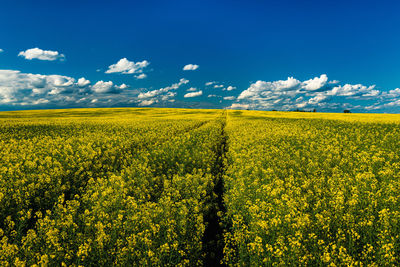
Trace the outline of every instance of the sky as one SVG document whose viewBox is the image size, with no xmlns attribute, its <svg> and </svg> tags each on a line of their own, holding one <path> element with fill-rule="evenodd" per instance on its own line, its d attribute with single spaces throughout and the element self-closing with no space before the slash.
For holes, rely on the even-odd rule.
<svg viewBox="0 0 400 267">
<path fill-rule="evenodd" d="M 267 110 L 314 110 L 325 112 L 342 112 L 347 108 L 353 112 L 396 113 L 400 112 L 400 3 L 396 1 L 319 1 L 309 0 L 299 1 L 223 0 L 163 1 L 105 1 L 99 0 L 37 1 L 1 1 L 0 19 L 0 110 L 7 110 L 90 107 L 153 107 L 220 108 Z"/>
</svg>

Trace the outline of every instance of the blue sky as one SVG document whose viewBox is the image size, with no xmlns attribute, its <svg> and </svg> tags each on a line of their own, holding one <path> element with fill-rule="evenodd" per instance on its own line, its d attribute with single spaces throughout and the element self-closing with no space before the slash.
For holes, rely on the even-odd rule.
<svg viewBox="0 0 400 267">
<path fill-rule="evenodd" d="M 400 106 L 400 34 L 399 2 L 394 1 L 163 1 L 16 1 L 2 1 L 0 12 L 0 50 L 0 110 L 77 107 L 148 106 L 170 107 L 275 109 L 282 110 L 304 109 L 309 110 L 315 108 L 319 111 L 341 111 L 346 108 L 360 112 L 400 112 Z"/>
</svg>

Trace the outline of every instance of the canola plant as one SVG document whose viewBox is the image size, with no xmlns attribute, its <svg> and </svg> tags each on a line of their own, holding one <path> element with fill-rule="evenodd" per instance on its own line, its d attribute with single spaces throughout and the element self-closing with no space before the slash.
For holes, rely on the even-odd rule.
<svg viewBox="0 0 400 267">
<path fill-rule="evenodd" d="M 0 266 L 197 266 L 219 261 L 230 266 L 293 266 L 304 265 L 341 266 L 346 265 L 395 266 L 400 264 L 400 172 L 399 115 L 338 114 L 207 110 L 118 108 L 4 112 L 0 112 Z M 213 234 L 219 228 L 223 234 Z"/>
</svg>

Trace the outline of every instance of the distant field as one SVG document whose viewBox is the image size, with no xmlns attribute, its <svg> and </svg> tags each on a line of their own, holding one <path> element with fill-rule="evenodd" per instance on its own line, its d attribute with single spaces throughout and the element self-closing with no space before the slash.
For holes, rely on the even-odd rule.
<svg viewBox="0 0 400 267">
<path fill-rule="evenodd" d="M 0 112 L 0 266 L 47 266 L 195 266 L 200 265 L 213 266 L 220 262 L 231 266 L 366 265 L 400 265 L 400 115 L 386 114 L 345 114 L 219 110 L 115 108 Z"/>
</svg>

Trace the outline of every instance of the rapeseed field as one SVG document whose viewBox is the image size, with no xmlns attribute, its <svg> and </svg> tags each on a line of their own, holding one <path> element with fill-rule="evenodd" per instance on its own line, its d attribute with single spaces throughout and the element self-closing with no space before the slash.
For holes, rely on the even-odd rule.
<svg viewBox="0 0 400 267">
<path fill-rule="evenodd" d="M 197 266 L 221 263 L 231 266 L 396 266 L 400 264 L 400 164 L 400 115 L 372 114 L 344 114 L 218 110 L 117 108 L 113 109 L 84 109 L 0 112 L 0 266 Z"/>
</svg>

